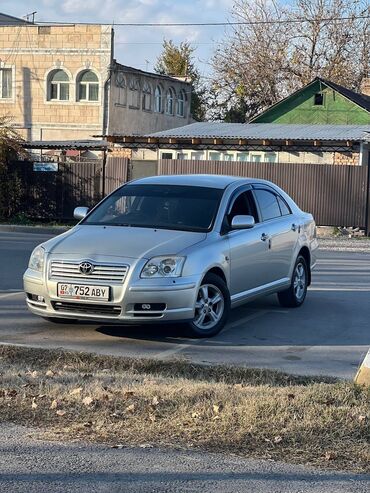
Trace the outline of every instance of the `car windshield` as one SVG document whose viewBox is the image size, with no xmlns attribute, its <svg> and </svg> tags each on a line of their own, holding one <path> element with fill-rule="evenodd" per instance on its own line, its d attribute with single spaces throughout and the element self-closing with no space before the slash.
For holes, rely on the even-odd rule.
<svg viewBox="0 0 370 493">
<path fill-rule="evenodd" d="M 212 227 L 223 191 L 224 190 L 205 187 L 168 185 L 138 185 L 133 184 L 121 187 L 108 197 L 84 220 L 82 224 L 99 225 L 143 227 L 158 229 L 171 229 L 201 232 L 209 231 Z"/>
</svg>

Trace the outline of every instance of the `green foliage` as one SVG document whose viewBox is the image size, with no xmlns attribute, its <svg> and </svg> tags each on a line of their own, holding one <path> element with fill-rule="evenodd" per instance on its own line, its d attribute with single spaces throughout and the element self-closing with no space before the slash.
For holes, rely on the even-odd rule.
<svg viewBox="0 0 370 493">
<path fill-rule="evenodd" d="M 204 95 L 205 91 L 200 81 L 200 74 L 194 63 L 194 55 L 195 48 L 191 46 L 188 42 L 183 42 L 176 46 L 172 40 L 164 40 L 163 45 L 163 50 L 158 58 L 154 69 L 158 74 L 189 79 L 192 85 L 191 106 L 191 111 L 193 118 L 200 121 L 204 119 L 205 115 L 205 108 Z"/>
</svg>

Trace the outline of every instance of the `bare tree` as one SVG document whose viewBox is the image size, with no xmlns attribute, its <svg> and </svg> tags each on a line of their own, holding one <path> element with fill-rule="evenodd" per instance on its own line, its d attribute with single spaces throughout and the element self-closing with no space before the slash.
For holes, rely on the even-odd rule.
<svg viewBox="0 0 370 493">
<path fill-rule="evenodd" d="M 370 8 L 367 0 L 297 0 L 288 8 L 277 0 L 236 0 L 232 13 L 233 20 L 248 23 L 234 27 L 217 49 L 213 58 L 214 75 L 210 95 L 213 105 L 211 117 L 246 121 L 262 110 L 306 84 L 316 76 L 324 77 L 358 91 L 362 79 L 369 74 L 370 27 L 369 20 Z"/>
</svg>

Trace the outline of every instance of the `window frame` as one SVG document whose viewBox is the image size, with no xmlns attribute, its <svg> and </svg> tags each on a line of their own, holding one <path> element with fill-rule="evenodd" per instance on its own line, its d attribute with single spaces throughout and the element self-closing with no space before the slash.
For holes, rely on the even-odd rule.
<svg viewBox="0 0 370 493">
<path fill-rule="evenodd" d="M 185 116 L 185 109 L 186 97 L 185 92 L 182 88 L 178 93 L 176 103 L 176 116 L 184 118 Z M 181 103 L 182 112 L 179 111 L 180 105 L 180 101 Z M 181 95 L 181 99 L 180 97 Z"/>
<path fill-rule="evenodd" d="M 140 109 L 140 79 L 134 77 L 130 79 L 129 84 L 129 88 L 128 86 L 130 96 L 129 107 L 129 108 L 134 109 Z M 135 96 L 135 101 L 134 99 Z"/>
<path fill-rule="evenodd" d="M 47 101 L 54 103 L 65 103 L 70 101 L 71 93 L 70 95 L 71 78 L 70 74 L 63 68 L 52 68 L 47 75 Z M 53 81 L 53 78 L 59 71 L 64 73 L 67 77 L 68 81 Z M 66 86 L 67 88 L 67 98 L 63 99 L 60 97 L 61 93 L 61 85 Z M 56 98 L 52 97 L 53 87 L 56 87 Z"/>
<path fill-rule="evenodd" d="M 159 114 L 163 113 L 163 89 L 158 83 L 155 88 L 154 95 L 154 112 Z"/>
<path fill-rule="evenodd" d="M 251 184 L 245 184 L 235 190 L 231 195 L 229 199 L 223 216 L 221 230 L 219 235 L 223 235 L 231 233 L 238 233 L 245 232 L 245 230 L 232 230 L 231 225 L 229 219 L 229 215 L 230 215 L 235 202 L 241 195 L 250 192 L 250 196 L 252 201 L 251 206 L 255 209 L 255 214 L 257 218 L 256 224 L 259 224 L 261 222 L 260 211 L 253 192 L 253 188 Z"/>
<path fill-rule="evenodd" d="M 171 87 L 167 89 L 165 99 L 165 114 L 170 116 L 174 116 L 175 104 L 174 106 L 175 100 L 175 92 Z M 168 111 L 169 100 L 170 102 L 171 100 L 171 112 Z"/>
<path fill-rule="evenodd" d="M 152 88 L 149 82 L 145 81 L 143 84 L 142 95 L 142 107 L 143 111 L 151 112 L 152 110 Z M 149 101 L 149 104 L 146 103 Z"/>
<path fill-rule="evenodd" d="M 76 98 L 77 102 L 86 103 L 98 103 L 100 99 L 100 85 L 99 78 L 95 71 L 90 69 L 86 69 L 79 72 L 76 78 Z M 86 72 L 90 72 L 96 76 L 97 81 L 83 81 L 81 80 L 83 76 Z M 90 95 L 91 87 L 89 86 L 97 86 L 97 99 L 90 99 Z M 85 98 L 80 97 L 80 91 L 82 85 L 85 89 Z"/>
<path fill-rule="evenodd" d="M 14 100 L 14 73 L 13 66 L 1 66 L 0 69 L 0 100 L 6 102 L 8 102 Z M 3 75 L 4 71 L 10 71 L 10 94 L 8 97 L 4 97 L 3 94 Z"/>
<path fill-rule="evenodd" d="M 252 187 L 254 200 L 256 204 L 257 209 L 260 220 L 259 223 L 265 223 L 271 221 L 277 220 L 282 218 L 286 218 L 288 216 L 293 214 L 291 208 L 285 199 L 273 188 L 267 185 L 253 184 Z M 278 206 L 280 212 L 280 216 L 268 219 L 263 219 L 261 208 L 255 193 L 256 190 L 263 190 L 271 193 L 275 196 Z M 290 212 L 287 214 L 283 215 L 278 199 L 278 198 L 282 200 Z"/>
</svg>

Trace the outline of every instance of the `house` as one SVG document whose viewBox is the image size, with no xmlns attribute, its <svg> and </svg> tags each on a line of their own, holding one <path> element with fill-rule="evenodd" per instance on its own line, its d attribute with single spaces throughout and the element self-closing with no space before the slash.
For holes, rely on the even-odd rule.
<svg viewBox="0 0 370 493">
<path fill-rule="evenodd" d="M 110 25 L 59 24 L 55 25 L 38 25 L 0 13 L 0 115 L 11 115 L 16 127 L 27 141 L 57 141 L 80 140 L 85 141 L 94 135 L 122 133 L 139 134 L 158 131 L 184 125 L 192 121 L 190 110 L 191 84 L 187 81 L 142 71 L 120 64 L 113 58 L 114 44 L 114 31 Z"/>
<path fill-rule="evenodd" d="M 370 91 L 370 79 L 364 79 L 361 93 L 356 93 L 344 87 L 321 78 L 316 78 L 307 85 L 258 115 L 248 124 L 234 124 L 210 122 L 189 125 L 181 128 L 147 135 L 153 143 L 157 138 L 157 157 L 151 152 L 137 151 L 133 157 L 151 159 L 177 159 L 287 163 L 362 165 L 368 161 L 368 143 L 363 140 L 363 135 L 370 127 Z"/>
<path fill-rule="evenodd" d="M 361 88 L 362 93 L 357 93 L 333 82 L 317 77 L 307 85 L 267 109 L 252 119 L 250 123 L 307 124 L 354 125 L 370 125 L 370 79 L 364 79 Z"/>
</svg>

